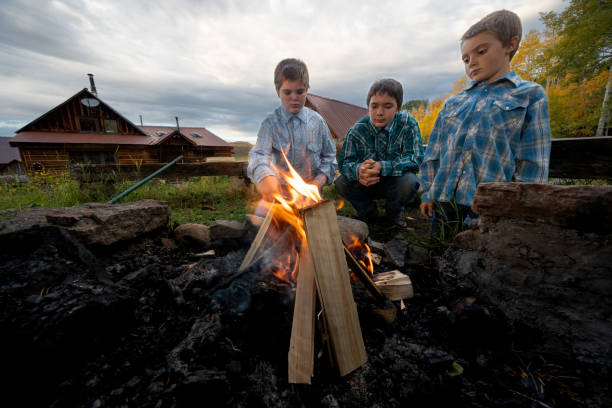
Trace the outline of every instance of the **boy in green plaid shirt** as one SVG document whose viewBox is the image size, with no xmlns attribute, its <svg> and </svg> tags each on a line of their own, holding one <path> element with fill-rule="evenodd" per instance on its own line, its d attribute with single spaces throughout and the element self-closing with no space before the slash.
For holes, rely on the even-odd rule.
<svg viewBox="0 0 612 408">
<path fill-rule="evenodd" d="M 400 227 L 406 227 L 406 222 L 403 216 L 404 207 L 413 199 L 419 186 L 416 175 L 424 153 L 418 123 L 407 112 L 399 110 L 402 104 L 403 92 L 401 84 L 393 79 L 381 79 L 372 85 L 367 96 L 369 115 L 357 122 L 348 132 L 345 138 L 339 159 L 339 168 L 341 175 L 335 181 L 336 191 L 351 203 L 358 213 L 358 218 L 370 222 L 379 215 L 374 199 L 385 199 L 386 216 L 388 223 Z"/>
</svg>

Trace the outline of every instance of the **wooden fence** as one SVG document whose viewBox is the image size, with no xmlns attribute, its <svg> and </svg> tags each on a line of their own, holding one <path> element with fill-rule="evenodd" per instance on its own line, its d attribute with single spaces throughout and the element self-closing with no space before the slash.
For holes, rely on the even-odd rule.
<svg viewBox="0 0 612 408">
<path fill-rule="evenodd" d="M 598 178 L 612 179 L 612 137 L 590 137 L 585 138 L 553 139 L 550 160 L 550 177 L 555 178 L 592 179 Z M 162 167 L 164 163 L 157 164 L 127 165 L 77 165 L 70 168 L 70 177 L 85 183 L 89 182 L 112 181 L 124 179 L 137 180 L 145 177 Z M 240 162 L 215 162 L 176 164 L 165 171 L 160 177 L 171 179 L 222 175 L 238 177 L 249 183 L 246 173 L 247 161 Z"/>
</svg>

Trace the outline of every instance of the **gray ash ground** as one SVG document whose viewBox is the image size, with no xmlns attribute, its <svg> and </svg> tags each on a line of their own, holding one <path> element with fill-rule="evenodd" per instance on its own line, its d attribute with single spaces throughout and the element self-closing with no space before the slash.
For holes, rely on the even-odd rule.
<svg viewBox="0 0 612 408">
<path fill-rule="evenodd" d="M 519 327 L 511 327 L 496 308 L 481 302 L 476 295 L 445 286 L 430 266 L 408 267 L 401 270 L 412 278 L 415 292 L 394 324 L 388 325 L 372 312 L 373 300 L 357 281 L 353 285 L 369 362 L 351 374 L 340 378 L 325 352 L 317 355 L 312 385 L 290 385 L 287 381 L 287 353 L 289 344 L 294 293 L 290 285 L 254 267 L 227 286 L 214 290 L 224 279 L 236 273 L 247 247 L 218 249 L 216 257 L 208 257 L 183 248 L 167 249 L 161 243 L 162 235 L 153 235 L 103 251 L 91 252 L 59 228 L 51 227 L 4 237 L 0 243 L 0 330 L 2 334 L 2 400 L 10 404 L 3 406 L 100 407 L 161 407 L 204 406 L 260 407 L 392 407 L 417 406 L 490 407 L 537 407 L 610 406 L 606 371 L 594 362 L 573 360 L 571 356 L 545 355 L 540 352 L 541 335 Z M 383 265 L 379 270 L 394 269 L 389 265 Z M 316 350 L 325 350 L 319 342 Z"/>
</svg>

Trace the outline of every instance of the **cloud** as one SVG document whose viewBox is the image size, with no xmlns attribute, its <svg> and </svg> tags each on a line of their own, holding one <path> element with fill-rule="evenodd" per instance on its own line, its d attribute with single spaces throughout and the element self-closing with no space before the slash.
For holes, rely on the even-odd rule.
<svg viewBox="0 0 612 408">
<path fill-rule="evenodd" d="M 433 99 L 446 93 L 463 74 L 458 40 L 467 27 L 489 12 L 502 8 L 515 10 L 523 20 L 526 34 L 529 28 L 541 28 L 537 13 L 562 8 L 562 0 L 543 0 L 537 3 L 525 0 L 405 1 L 360 2 L 311 0 L 225 1 L 180 0 L 169 2 L 157 0 L 143 1 L 80 0 L 26 1 L 4 1 L 0 13 L 0 58 L 3 62 L 0 68 L 0 132 L 10 131 L 9 123 L 18 128 L 46 112 L 89 84 L 85 73 L 93 72 L 100 97 L 133 122 L 138 123 L 141 114 L 145 124 L 173 124 L 176 115 L 184 125 L 205 126 L 225 138 L 254 138 L 261 121 L 278 103 L 273 84 L 273 71 L 277 61 L 287 57 L 299 57 L 308 64 L 311 78 L 311 92 L 363 106 L 369 85 L 380 77 L 394 77 L 404 85 L 405 99 Z"/>
</svg>

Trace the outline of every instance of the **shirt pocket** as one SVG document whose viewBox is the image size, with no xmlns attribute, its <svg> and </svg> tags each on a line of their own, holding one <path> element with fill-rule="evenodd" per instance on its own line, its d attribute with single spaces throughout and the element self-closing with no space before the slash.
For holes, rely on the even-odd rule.
<svg viewBox="0 0 612 408">
<path fill-rule="evenodd" d="M 524 122 L 528 104 L 527 100 L 520 98 L 502 98 L 493 101 L 492 112 L 491 118 L 493 122 L 493 126 L 497 129 L 507 132 L 513 132 L 519 130 Z"/>
</svg>

